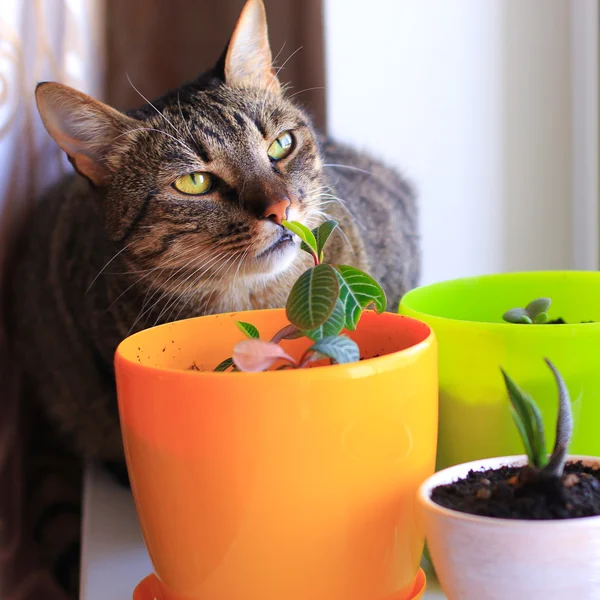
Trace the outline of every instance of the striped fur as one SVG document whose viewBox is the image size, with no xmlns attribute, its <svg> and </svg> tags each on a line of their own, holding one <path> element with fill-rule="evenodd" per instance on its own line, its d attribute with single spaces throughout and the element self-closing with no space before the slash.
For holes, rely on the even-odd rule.
<svg viewBox="0 0 600 600">
<path fill-rule="evenodd" d="M 339 220 L 342 232 L 331 242 L 328 259 L 368 269 L 383 282 L 393 311 L 401 295 L 416 284 L 419 267 L 416 209 L 413 192 L 399 174 L 369 157 L 324 138 L 314 131 L 308 115 L 284 96 L 278 85 L 229 80 L 222 59 L 211 72 L 125 115 L 94 102 L 63 86 L 47 88 L 69 111 L 55 118 L 71 119 L 67 142 L 56 133 L 57 142 L 66 146 L 78 174 L 67 177 L 46 193 L 22 230 L 11 285 L 10 319 L 12 343 L 28 390 L 25 404 L 48 435 L 31 437 L 29 466 L 32 483 L 44 471 L 51 482 L 31 489 L 32 530 L 65 587 L 77 594 L 72 558 L 77 555 L 79 510 L 78 499 L 80 461 L 94 459 L 122 466 L 123 457 L 111 360 L 117 344 L 130 333 L 170 320 L 220 312 L 283 306 L 289 289 L 307 263 L 297 246 L 284 252 L 262 253 L 280 236 L 280 226 L 262 217 L 265 205 L 275 193 L 291 199 L 290 217 L 314 226 L 329 216 Z M 209 171 L 217 176 L 217 185 L 207 197 L 186 197 L 171 187 L 174 178 L 191 171 Z M 295 147 L 289 158 L 273 164 L 265 154 L 270 142 L 284 131 L 293 131 Z M 45 116 L 50 131 L 55 133 L 56 122 Z"/>
</svg>

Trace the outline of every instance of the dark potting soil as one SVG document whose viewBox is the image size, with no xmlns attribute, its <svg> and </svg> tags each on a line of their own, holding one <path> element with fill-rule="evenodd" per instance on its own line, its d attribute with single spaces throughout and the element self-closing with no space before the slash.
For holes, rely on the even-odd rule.
<svg viewBox="0 0 600 600">
<path fill-rule="evenodd" d="M 567 324 L 567 322 L 562 318 L 556 318 L 558 319 L 551 320 L 546 322 L 545 324 Z M 589 323 L 593 323 L 596 321 L 582 321 L 579 323 L 584 324 Z"/>
<path fill-rule="evenodd" d="M 508 467 L 484 471 L 470 471 L 466 478 L 434 489 L 431 497 L 435 503 L 450 509 L 475 515 L 511 519 L 525 519 L 544 520 L 574 518 L 600 515 L 600 468 L 594 469 L 579 461 L 567 464 L 562 480 L 554 479 L 535 480 L 524 483 L 519 482 L 517 476 L 522 468 Z"/>
</svg>

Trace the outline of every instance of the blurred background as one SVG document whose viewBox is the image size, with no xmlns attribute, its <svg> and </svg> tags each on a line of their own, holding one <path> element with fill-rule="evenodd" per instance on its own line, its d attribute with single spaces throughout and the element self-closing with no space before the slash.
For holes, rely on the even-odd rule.
<svg viewBox="0 0 600 600">
<path fill-rule="evenodd" d="M 465 275 L 512 270 L 554 268 L 597 268 L 600 257 L 598 246 L 598 0 L 352 0 L 266 0 L 273 54 L 296 99 L 309 108 L 318 126 L 336 138 L 366 149 L 402 170 L 417 188 L 420 198 L 423 245 L 423 283 Z M 124 110 L 142 102 L 126 77 L 149 99 L 192 78 L 212 64 L 224 49 L 244 0 L 2 0 L 0 11 L 0 182 L 4 227 L 58 172 L 61 157 L 43 130 L 32 100 L 36 81 L 50 79 L 66 82 Z"/>
<path fill-rule="evenodd" d="M 283 80 L 329 135 L 367 150 L 400 169 L 417 189 L 420 203 L 423 264 L 421 283 L 483 273 L 537 269 L 598 269 L 600 260 L 598 176 L 600 28 L 599 0 L 282 0 L 266 0 L 273 52 Z M 0 0 L 0 263 L 5 260 L 11 233 L 43 189 L 70 168 L 42 127 L 32 99 L 36 82 L 50 79 L 66 83 L 124 110 L 142 103 L 126 77 L 149 99 L 191 78 L 213 64 L 224 49 L 244 0 Z M 0 490 L 17 490 L 14 437 L 15 407 L 8 385 L 8 374 L 4 368 L 0 404 Z M 0 567 L 14 575 L 5 559 L 16 547 L 18 531 L 0 526 Z M 15 495 L 1 494 L 0 513 L 19 505 Z M 0 328 L 0 352 L 5 349 Z"/>
</svg>

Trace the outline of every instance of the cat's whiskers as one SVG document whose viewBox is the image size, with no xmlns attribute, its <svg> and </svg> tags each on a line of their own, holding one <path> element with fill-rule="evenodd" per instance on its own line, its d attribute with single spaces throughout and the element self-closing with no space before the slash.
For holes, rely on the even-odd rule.
<svg viewBox="0 0 600 600">
<path fill-rule="evenodd" d="M 339 164 L 325 163 L 321 166 L 325 167 L 334 168 L 342 168 L 363 173 L 368 175 L 370 176 L 374 176 L 371 172 L 361 168 L 348 165 Z"/>
<path fill-rule="evenodd" d="M 118 276 L 135 275 L 133 274 L 147 273 L 150 271 L 157 269 L 157 267 L 151 267 L 151 268 L 135 270 L 119 271 L 121 272 L 113 271 L 105 271 L 104 273 L 105 275 Z M 169 268 L 168 266 L 160 267 L 160 268 L 165 270 Z"/>
<path fill-rule="evenodd" d="M 162 284 L 154 288 L 150 285 L 144 298 L 140 312 L 131 326 L 131 330 L 143 317 L 151 313 L 169 293 L 170 291 L 168 284 L 172 279 L 177 277 L 182 272 L 189 268 L 194 263 L 202 259 L 211 252 L 211 249 L 207 249 L 199 254 L 196 254 L 195 249 L 186 249 L 186 252 L 182 252 L 178 258 L 180 259 L 193 252 L 193 254 L 188 262 L 181 266 Z M 147 308 L 146 307 L 160 291 L 161 296 Z M 152 296 L 148 296 L 152 290 Z"/>
<path fill-rule="evenodd" d="M 197 247 L 192 248 L 188 248 L 177 257 L 179 260 L 191 254 L 191 258 L 177 269 L 166 281 L 162 281 L 153 291 L 152 295 L 148 299 L 149 289 L 146 295 L 142 309 L 143 311 L 141 316 L 150 314 L 165 298 L 172 297 L 169 303 L 175 298 L 177 298 L 177 293 L 184 283 L 187 277 L 201 269 L 206 265 L 206 258 L 213 254 L 213 248 L 209 246 L 205 246 L 199 253 Z M 160 293 L 160 295 L 154 302 L 151 301 Z M 146 305 L 151 302 L 153 303 L 146 309 Z M 173 278 L 176 281 L 172 282 Z"/>
<path fill-rule="evenodd" d="M 117 252 L 110 258 L 94 278 L 85 291 L 85 296 L 89 292 L 92 287 L 108 266 L 122 253 L 135 242 L 132 241 Z"/>
<path fill-rule="evenodd" d="M 280 66 L 276 69 L 275 76 L 278 77 L 280 72 L 285 66 L 299 51 L 303 49 L 303 45 L 299 47 L 289 55 L 287 59 L 283 62 L 281 66 Z"/>
<path fill-rule="evenodd" d="M 174 309 L 178 302 L 180 302 L 186 295 L 187 291 L 178 291 L 185 286 L 190 279 L 194 278 L 195 274 L 199 272 L 204 273 L 210 269 L 211 264 L 219 259 L 220 257 L 213 257 L 208 265 L 205 263 L 195 268 L 182 279 L 175 289 L 169 290 L 165 290 L 159 299 L 152 306 L 151 310 L 153 310 L 163 298 L 170 296 L 165 305 L 160 311 L 154 325 L 159 323 L 167 312 Z"/>
<path fill-rule="evenodd" d="M 160 289 L 167 290 L 169 289 L 169 283 L 172 279 L 177 277 L 180 273 L 189 267 L 193 263 L 202 259 L 211 253 L 212 249 L 209 247 L 204 248 L 199 254 L 197 247 L 188 247 L 177 256 L 171 258 L 169 261 L 185 259 L 187 255 L 191 255 L 187 263 L 185 263 L 175 270 L 167 280 L 161 283 L 160 287 L 155 290 L 153 295 L 148 299 L 151 300 Z"/>
<path fill-rule="evenodd" d="M 147 270 L 146 274 L 141 277 L 137 279 L 132 283 L 115 298 L 103 314 L 108 313 L 121 298 L 125 295 L 132 289 L 140 284 L 144 280 L 155 272 L 160 270 L 164 270 L 169 267 L 162 264 L 160 264 L 148 270 Z M 153 288 L 150 285 L 149 290 Z M 181 255 L 185 256 L 185 252 Z"/>
<path fill-rule="evenodd" d="M 170 119 L 168 119 L 166 115 L 162 112 L 147 98 L 141 93 L 133 83 L 130 78 L 128 73 L 126 73 L 127 80 L 136 93 L 150 106 L 171 126 L 177 135 L 181 136 L 181 134 L 175 126 Z"/>
<path fill-rule="evenodd" d="M 157 270 L 163 268 L 160 266 L 156 266 L 131 284 L 116 297 L 111 303 L 108 308 L 104 311 L 103 315 L 104 315 L 110 312 L 117 302 L 133 288 L 140 284 L 144 280 Z"/>
<path fill-rule="evenodd" d="M 215 279 L 219 272 L 237 255 L 231 254 L 209 277 L 204 283 L 205 287 L 209 287 L 210 282 Z M 180 297 L 184 297 L 195 289 L 207 270 L 204 270 L 201 274 L 196 277 L 188 287 L 188 291 L 184 292 Z M 188 298 L 182 305 L 177 315 L 179 316 L 196 294 L 189 294 Z M 199 311 L 200 314 L 206 314 L 206 308 Z M 228 253 L 225 252 L 220 255 L 221 258 Z M 214 294 L 215 288 L 211 293 L 210 298 Z M 174 304 L 173 309 L 174 311 L 175 306 Z M 205 304 L 209 304 L 206 301 Z"/>
<path fill-rule="evenodd" d="M 359 226 L 361 225 L 356 218 L 345 205 L 343 201 L 336 196 L 329 194 L 325 194 L 321 193 L 314 197 L 315 200 L 322 198 L 326 198 L 330 200 L 325 202 L 318 201 L 312 209 L 314 213 L 321 217 L 324 221 L 329 219 L 332 217 L 321 207 L 326 207 L 327 205 L 335 202 L 339 204 L 344 211 L 348 213 L 350 217 L 356 221 Z M 351 251 L 354 257 L 355 255 L 355 250 L 347 235 L 339 222 L 337 228 L 344 241 Z"/>
<path fill-rule="evenodd" d="M 159 315 L 157 320 L 157 324 L 170 309 L 169 316 L 172 312 L 176 307 L 177 303 L 190 292 L 193 291 L 204 275 L 220 261 L 224 257 L 229 253 L 225 250 L 201 265 L 180 283 L 174 290 L 170 290 L 169 294 L 173 296 L 172 300 L 168 302 Z M 181 288 L 185 286 L 191 278 L 195 278 L 193 282 L 186 291 L 180 292 Z M 183 308 L 189 303 L 189 300 L 196 294 L 192 294 L 190 298 L 184 303 Z M 198 272 L 200 275 L 195 276 Z"/>
<path fill-rule="evenodd" d="M 171 134 L 165 131 L 156 128 L 146 127 L 140 127 L 138 128 L 134 128 L 122 133 L 111 140 L 111 143 L 124 136 L 132 134 L 139 131 L 149 131 L 154 132 L 161 133 L 167 136 L 179 144 L 191 153 L 195 158 L 198 154 L 194 152 L 192 148 L 179 139 L 175 137 Z"/>
<path fill-rule="evenodd" d="M 361 229 L 366 230 L 366 226 L 357 218 L 349 208 L 347 202 L 343 199 L 332 193 L 322 193 L 315 197 L 318 198 L 326 198 L 330 202 L 321 202 L 321 201 L 317 204 L 317 208 L 321 206 L 326 206 L 331 203 L 336 203 L 350 216 L 357 226 Z"/>
<path fill-rule="evenodd" d="M 272 68 L 275 68 L 275 63 L 284 49 L 287 43 L 287 40 L 284 40 L 284 41 L 281 48 L 277 54 L 272 60 L 271 65 Z"/>
<path fill-rule="evenodd" d="M 182 121 L 186 127 L 188 135 L 190 140 L 192 140 L 194 136 L 193 135 L 190 128 L 189 122 L 184 118 L 181 106 L 180 99 L 180 95 L 178 91 L 177 96 L 178 107 L 180 115 Z"/>
<path fill-rule="evenodd" d="M 209 278 L 206 283 L 206 287 L 210 287 L 210 283 L 217 278 L 217 275 L 222 271 L 225 266 L 229 264 L 229 266 L 221 278 L 223 279 L 227 274 L 232 267 L 235 266 L 235 259 L 232 263 L 231 261 L 236 258 L 236 254 L 232 254 Z M 208 307 L 213 296 L 217 289 L 215 286 L 212 291 L 206 300 L 203 306 L 202 314 L 206 314 Z M 176 318 L 177 318 L 187 303 L 187 301 L 182 307 L 179 312 Z"/>
<path fill-rule="evenodd" d="M 293 56 L 299 52 L 304 47 L 301 46 L 291 53 L 281 66 L 276 69 L 275 75 L 269 83 L 265 90 L 262 104 L 260 108 L 260 116 L 262 120 L 265 120 L 265 114 L 266 104 L 268 99 L 271 92 L 272 87 L 277 81 L 278 76 L 281 71 Z"/>
<path fill-rule="evenodd" d="M 315 87 L 306 88 L 304 89 L 296 92 L 292 94 L 287 96 L 288 100 L 302 93 L 315 90 L 323 90 L 326 88 L 323 86 L 317 86 Z"/>
<path fill-rule="evenodd" d="M 232 285 L 232 290 L 235 289 L 235 281 L 239 273 L 240 266 L 241 266 L 249 252 L 250 248 L 248 246 L 245 251 L 241 254 L 236 271 L 234 274 Z"/>
<path fill-rule="evenodd" d="M 204 251 L 200 253 L 200 255 L 196 257 L 196 260 L 203 259 L 208 255 L 213 254 L 215 249 L 213 245 L 207 245 Z M 175 296 L 181 288 L 189 279 L 189 277 L 178 284 L 174 289 L 172 285 L 166 292 L 167 293 Z M 210 262 L 200 266 L 195 271 L 191 273 L 192 278 L 203 266 L 210 267 L 215 262 L 213 257 Z M 213 239 L 207 241 L 207 244 L 216 243 L 217 247 L 224 244 L 223 239 Z M 219 256 L 221 256 L 229 252 L 236 253 L 235 249 L 226 248 Z M 168 287 L 164 284 L 161 286 L 166 289 Z M 249 251 L 247 247 L 246 252 Z"/>
<path fill-rule="evenodd" d="M 344 241 L 344 242 L 350 250 L 352 255 L 356 257 L 356 252 L 354 247 L 348 237 L 343 228 L 338 224 L 337 230 L 338 230 Z M 325 221 L 329 218 L 327 214 L 323 212 L 322 214 L 325 216 Z"/>
</svg>

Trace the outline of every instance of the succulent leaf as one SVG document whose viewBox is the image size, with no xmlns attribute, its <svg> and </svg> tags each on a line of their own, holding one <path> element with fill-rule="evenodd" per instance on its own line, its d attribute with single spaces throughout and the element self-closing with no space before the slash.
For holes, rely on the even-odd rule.
<svg viewBox="0 0 600 600">
<path fill-rule="evenodd" d="M 555 444 L 548 464 L 545 470 L 548 474 L 558 477 L 562 476 L 567 457 L 570 442 L 573 430 L 573 420 L 572 409 L 568 389 L 564 380 L 556 367 L 548 358 L 544 359 L 554 375 L 558 387 L 559 405 L 557 423 Z"/>
<path fill-rule="evenodd" d="M 526 310 L 522 308 L 514 308 L 504 312 L 503 319 L 508 322 L 516 324 L 531 324 L 532 320 Z"/>
<path fill-rule="evenodd" d="M 539 469 L 544 468 L 548 461 L 546 452 L 545 437 L 542 419 L 538 408 L 531 396 L 520 389 L 511 377 L 501 368 L 506 387 L 513 409 L 513 417 L 520 433 L 531 465 Z"/>
<path fill-rule="evenodd" d="M 525 309 L 530 318 L 534 321 L 537 315 L 541 313 L 547 313 L 551 305 L 551 298 L 542 297 L 544 298 L 539 298 L 532 301 L 527 305 Z"/>
</svg>

